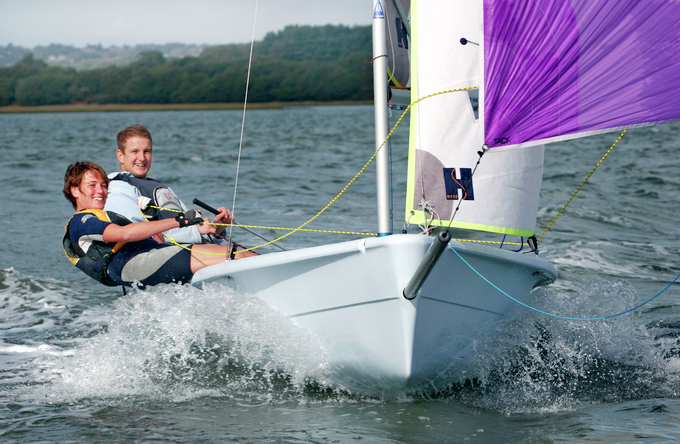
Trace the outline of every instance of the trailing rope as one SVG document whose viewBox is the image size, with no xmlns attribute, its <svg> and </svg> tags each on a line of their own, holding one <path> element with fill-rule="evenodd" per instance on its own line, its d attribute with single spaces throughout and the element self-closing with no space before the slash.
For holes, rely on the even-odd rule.
<svg viewBox="0 0 680 444">
<path fill-rule="evenodd" d="M 651 298 L 640 304 L 634 307 L 619 313 L 612 315 L 604 316 L 600 317 L 584 318 L 570 317 L 562 316 L 547 312 L 541 310 L 524 303 L 513 297 L 491 282 L 478 271 L 470 264 L 449 244 L 449 248 L 476 274 L 491 286 L 498 291 L 515 302 L 527 308 L 542 314 L 560 319 L 582 321 L 591 321 L 602 320 L 617 317 L 631 312 L 647 304 L 655 299 L 671 287 L 680 278 L 680 274 L 661 291 Z"/>
<path fill-rule="evenodd" d="M 249 225 L 237 224 L 232 224 L 209 222 L 210 223 L 202 222 L 201 225 L 208 225 L 229 227 L 250 228 L 277 230 L 295 230 L 295 228 L 278 227 L 270 226 Z M 326 233 L 337 234 L 358 235 L 377 236 L 379 235 L 376 233 L 358 232 L 344 231 L 311 229 L 299 229 L 299 231 L 309 232 Z M 149 207 L 158 210 L 180 213 L 183 212 L 180 210 L 172 209 L 149 205 Z"/>
<path fill-rule="evenodd" d="M 271 230 L 289 231 L 296 230 L 303 232 L 350 235 L 371 236 L 378 236 L 379 233 L 330 230 L 295 228 L 270 226 L 235 224 L 228 224 L 211 222 L 209 223 L 204 222 L 200 225 L 228 226 L 242 228 L 249 228 Z M 452 239 L 460 242 L 477 243 L 499 244 L 502 242 L 500 241 L 465 239 Z M 175 212 L 181 212 L 181 211 L 173 209 L 149 205 L 149 208 L 160 210 Z M 522 245 L 522 243 L 516 242 L 504 242 L 504 244 L 511 245 Z M 172 239 L 165 235 L 164 235 L 167 239 Z"/>
<path fill-rule="evenodd" d="M 357 232 L 345 231 L 330 230 L 310 229 L 299 229 L 298 231 L 306 232 L 323 233 L 336 234 L 355 235 L 378 236 L 378 233 Z M 215 223 L 214 222 L 206 225 L 225 226 L 229 226 L 243 228 L 250 228 L 263 229 L 276 230 L 291 231 L 296 229 L 294 228 L 279 227 L 259 226 L 253 225 L 231 224 L 227 224 Z"/>
</svg>

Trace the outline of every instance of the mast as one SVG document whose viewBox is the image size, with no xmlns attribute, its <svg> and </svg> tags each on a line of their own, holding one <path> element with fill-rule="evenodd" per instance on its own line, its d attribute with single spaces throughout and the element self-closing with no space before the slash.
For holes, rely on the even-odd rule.
<svg viewBox="0 0 680 444">
<path fill-rule="evenodd" d="M 374 90 L 375 128 L 375 145 L 377 150 L 386 139 L 388 132 L 387 65 L 386 28 L 385 10 L 383 4 L 384 0 L 373 0 L 372 38 L 373 42 L 373 68 Z M 386 236 L 392 234 L 391 190 L 389 169 L 390 145 L 388 141 L 380 150 L 376 158 L 377 192 L 378 226 L 378 236 Z"/>
</svg>

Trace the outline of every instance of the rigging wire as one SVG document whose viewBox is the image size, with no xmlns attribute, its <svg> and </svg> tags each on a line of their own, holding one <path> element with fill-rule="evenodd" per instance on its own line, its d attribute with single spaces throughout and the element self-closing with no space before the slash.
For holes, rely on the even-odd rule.
<svg viewBox="0 0 680 444">
<path fill-rule="evenodd" d="M 479 88 L 477 87 L 465 87 L 461 88 L 441 91 L 424 96 L 412 102 L 403 112 L 385 139 L 359 171 L 331 201 L 314 216 L 296 228 L 292 229 L 287 233 L 269 242 L 242 250 L 242 252 L 255 250 L 275 243 L 299 231 L 313 231 L 326 232 L 321 230 L 309 230 L 303 228 L 316 219 L 323 213 L 344 194 L 347 189 L 351 186 L 373 161 L 384 146 L 390 139 L 397 128 L 408 113 L 410 109 L 422 101 L 434 97 L 444 94 L 469 90 Z M 230 237 L 233 226 L 239 226 L 236 224 L 221 224 L 211 223 L 211 225 L 230 225 Z M 470 240 L 471 242 L 498 243 L 494 241 L 480 241 Z M 170 237 L 169 240 L 174 244 L 186 248 L 178 243 Z M 370 235 L 375 235 L 372 233 L 351 233 L 351 234 Z M 245 103 L 242 130 L 242 135 L 245 118 Z M 239 164 L 241 155 L 241 146 L 239 146 Z M 235 187 L 233 207 L 235 205 L 236 187 Z M 248 79 L 250 75 L 250 64 L 249 62 Z M 279 229 L 279 227 L 266 227 L 272 229 Z M 252 58 L 252 42 L 251 43 L 251 60 Z M 350 234 L 344 231 L 342 234 Z M 238 167 L 237 169 L 237 180 L 238 178 Z M 246 225 L 246 227 L 255 227 L 251 226 Z"/>
<path fill-rule="evenodd" d="M 240 168 L 245 121 L 248 96 L 249 84 L 251 72 L 253 51 L 258 8 L 259 0 L 255 0 L 255 12 L 253 22 L 251 41 L 248 66 L 245 93 L 243 111 L 237 161 L 235 179 L 234 192 L 231 211 L 232 213 L 232 218 L 235 218 L 235 207 L 237 192 L 238 180 Z M 232 239 L 233 226 L 230 226 L 228 239 Z"/>
<path fill-rule="evenodd" d="M 538 242 L 542 238 L 554 223 L 557 219 L 564 211 L 568 205 L 569 205 L 576 195 L 588 181 L 595 172 L 606 158 L 617 145 L 626 133 L 628 129 L 625 129 L 604 155 L 596 165 L 590 173 L 582 183 L 572 195 L 562 208 L 549 224 L 538 238 Z"/>
</svg>

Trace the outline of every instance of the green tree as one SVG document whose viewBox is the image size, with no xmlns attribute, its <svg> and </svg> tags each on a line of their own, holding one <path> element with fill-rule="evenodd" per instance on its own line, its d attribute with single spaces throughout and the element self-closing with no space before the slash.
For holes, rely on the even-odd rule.
<svg viewBox="0 0 680 444">
<path fill-rule="evenodd" d="M 207 47 L 200 56 L 166 60 L 160 51 L 150 50 L 141 52 L 134 63 L 121 67 L 110 67 L 76 72 L 65 68 L 51 67 L 29 54 L 10 68 L 0 68 L 0 105 L 8 105 L 15 102 L 25 105 L 51 104 L 77 102 L 100 103 L 187 103 L 242 102 L 244 98 L 250 48 L 249 44 L 237 44 Z M 371 34 L 369 26 L 355 27 L 327 25 L 318 27 L 306 26 L 287 26 L 283 31 L 267 34 L 263 41 L 254 45 L 250 83 L 249 100 L 254 102 L 293 101 L 369 100 L 372 96 Z M 44 50 L 62 50 L 49 47 Z"/>
<path fill-rule="evenodd" d="M 61 104 L 66 104 L 71 102 L 72 98 L 69 93 L 69 89 L 72 83 L 73 77 L 61 72 L 49 72 L 45 72 L 18 80 L 16 90 L 16 100 L 19 105 L 26 106 L 31 106 Z"/>
<path fill-rule="evenodd" d="M 15 99 L 15 81 L 10 78 L 6 78 L 2 76 L 2 73 L 0 73 L 0 106 L 7 106 L 11 104 Z"/>
<path fill-rule="evenodd" d="M 148 50 L 140 53 L 137 57 L 138 60 L 132 64 L 130 64 L 134 67 L 143 68 L 153 68 L 165 64 L 166 61 L 164 57 L 162 52 L 155 50 Z"/>
<path fill-rule="evenodd" d="M 32 53 L 27 53 L 21 60 L 10 67 L 6 68 L 0 68 L 0 106 L 10 105 L 16 101 L 16 97 L 17 85 L 20 80 L 32 76 L 37 75 L 41 72 L 50 68 L 43 60 L 35 60 Z"/>
</svg>

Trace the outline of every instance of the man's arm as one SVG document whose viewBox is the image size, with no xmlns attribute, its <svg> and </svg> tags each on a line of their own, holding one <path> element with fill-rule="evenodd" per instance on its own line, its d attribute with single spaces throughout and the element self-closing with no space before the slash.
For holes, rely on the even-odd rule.
<svg viewBox="0 0 680 444">
<path fill-rule="evenodd" d="M 223 240 L 219 237 L 215 238 L 210 235 L 221 235 L 226 227 L 220 226 L 213 227 L 205 224 L 203 225 L 199 225 L 190 228 L 196 228 L 200 236 L 203 243 L 212 243 L 221 244 Z M 229 224 L 233 223 L 233 215 L 230 211 L 223 207 L 218 208 L 219 213 L 215 215 L 214 223 Z M 182 209 L 184 211 L 189 210 L 186 206 L 169 187 L 166 188 L 173 194 L 174 198 Z M 181 232 L 184 234 L 186 230 Z M 196 241 L 192 243 L 200 243 Z"/>
<path fill-rule="evenodd" d="M 141 212 L 138 205 L 137 200 L 141 194 L 136 187 L 122 180 L 112 180 L 109 182 L 107 202 L 106 201 L 105 210 L 114 212 L 120 214 L 133 222 L 139 222 L 146 221 Z M 202 238 L 196 225 L 181 229 L 177 228 L 168 230 L 164 234 L 175 239 L 178 243 L 189 244 L 202 243 Z M 186 207 L 182 204 L 182 209 L 186 211 Z M 171 243 L 168 239 L 166 243 Z"/>
<path fill-rule="evenodd" d="M 203 239 L 199 230 L 199 225 L 194 225 L 189 227 L 181 229 L 178 228 L 169 230 L 163 233 L 168 237 L 172 237 L 176 242 L 184 244 L 198 244 L 202 243 Z M 183 203 L 169 187 L 167 189 L 171 192 L 179 203 L 183 211 L 187 211 L 187 207 Z"/>
</svg>

